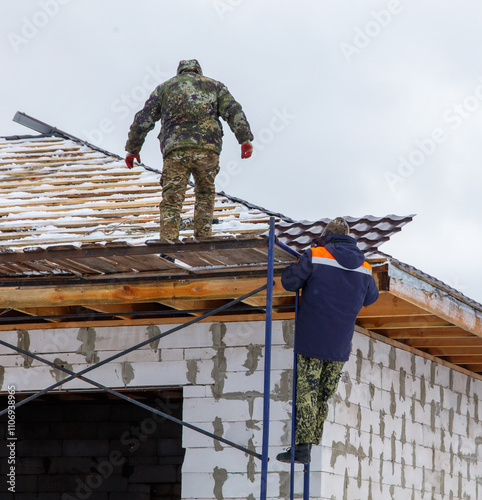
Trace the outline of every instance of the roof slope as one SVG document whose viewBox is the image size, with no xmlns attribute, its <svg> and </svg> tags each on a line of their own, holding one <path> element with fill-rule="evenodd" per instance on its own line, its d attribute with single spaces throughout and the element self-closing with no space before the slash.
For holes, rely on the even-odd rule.
<svg viewBox="0 0 482 500">
<path fill-rule="evenodd" d="M 51 136 L 32 138 L 0 139 L 0 246 L 10 248 L 20 248 L 61 244 L 75 244 L 116 241 L 122 240 L 134 244 L 142 244 L 147 240 L 159 237 L 160 172 L 137 165 L 131 170 L 126 168 L 123 160 L 66 138 Z M 226 195 L 216 195 L 213 230 L 215 235 L 261 232 L 267 230 L 269 214 L 260 210 L 229 199 Z M 181 231 L 181 236 L 192 235 L 191 221 L 193 217 L 194 192 L 191 186 L 187 192 L 182 214 L 185 229 Z"/>
</svg>

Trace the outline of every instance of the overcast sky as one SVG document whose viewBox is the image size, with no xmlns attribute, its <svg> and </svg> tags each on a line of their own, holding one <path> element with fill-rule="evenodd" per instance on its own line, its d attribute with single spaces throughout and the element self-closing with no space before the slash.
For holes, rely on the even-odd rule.
<svg viewBox="0 0 482 500">
<path fill-rule="evenodd" d="M 26 134 L 29 130 L 11 121 L 16 111 L 21 111 L 121 156 L 132 118 L 157 84 L 174 75 L 180 59 L 198 58 L 205 74 L 223 82 L 242 105 L 255 135 L 255 156 L 241 162 L 239 147 L 227 125 L 217 189 L 298 220 L 315 220 L 326 217 L 400 214 L 417 214 L 414 220 L 380 249 L 446 282 L 475 300 L 482 302 L 481 270 L 482 154 L 482 71 L 480 54 L 482 45 L 482 3 L 466 0 L 222 0 L 26 0 L 2 3 L 0 50 L 2 57 L 0 136 Z M 159 169 L 163 166 L 155 130 L 150 133 L 141 154 L 142 162 Z"/>
</svg>

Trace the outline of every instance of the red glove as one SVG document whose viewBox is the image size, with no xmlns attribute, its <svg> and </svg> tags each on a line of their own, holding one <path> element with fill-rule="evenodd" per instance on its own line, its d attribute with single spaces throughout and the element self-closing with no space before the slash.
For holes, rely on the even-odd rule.
<svg viewBox="0 0 482 500">
<path fill-rule="evenodd" d="M 241 145 L 241 157 L 242 159 L 246 159 L 251 157 L 253 151 L 253 147 L 251 143 L 250 142 L 246 142 Z"/>
<path fill-rule="evenodd" d="M 127 154 L 126 158 L 125 159 L 126 166 L 130 169 L 134 168 L 133 167 L 133 163 L 134 159 L 139 163 L 141 162 L 139 154 Z"/>
</svg>

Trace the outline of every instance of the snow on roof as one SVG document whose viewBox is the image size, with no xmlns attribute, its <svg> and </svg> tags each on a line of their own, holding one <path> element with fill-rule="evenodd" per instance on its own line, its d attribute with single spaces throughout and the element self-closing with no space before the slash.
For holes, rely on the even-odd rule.
<svg viewBox="0 0 482 500">
<path fill-rule="evenodd" d="M 0 245 L 5 248 L 19 249 L 35 246 L 45 247 L 50 245 L 96 243 L 122 241 L 137 245 L 159 237 L 159 202 L 163 192 L 159 184 L 160 172 L 138 165 L 129 171 L 121 158 L 92 148 L 71 139 L 54 136 L 0 138 Z M 267 230 L 270 213 L 231 199 L 225 193 L 216 195 L 213 231 L 214 235 L 249 233 L 259 233 Z M 188 189 L 182 212 L 183 226 L 180 237 L 192 236 L 193 231 L 192 224 L 194 204 L 194 191 L 192 185 Z"/>
</svg>

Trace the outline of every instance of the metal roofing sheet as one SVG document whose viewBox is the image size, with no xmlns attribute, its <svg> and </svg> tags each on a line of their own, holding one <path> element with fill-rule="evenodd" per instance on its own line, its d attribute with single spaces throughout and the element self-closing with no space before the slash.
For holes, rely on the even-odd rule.
<svg viewBox="0 0 482 500">
<path fill-rule="evenodd" d="M 389 215 L 382 217 L 378 217 L 367 215 L 359 218 L 348 216 L 344 217 L 348 222 L 352 236 L 357 240 L 358 245 L 368 256 L 377 250 L 381 244 L 387 241 L 405 225 L 413 219 L 414 215 L 405 216 Z M 330 219 L 326 218 L 315 221 L 303 221 L 295 222 L 279 221 L 276 226 L 277 236 L 281 242 L 300 252 L 304 251 L 311 243 L 316 238 L 320 236 Z"/>
</svg>

